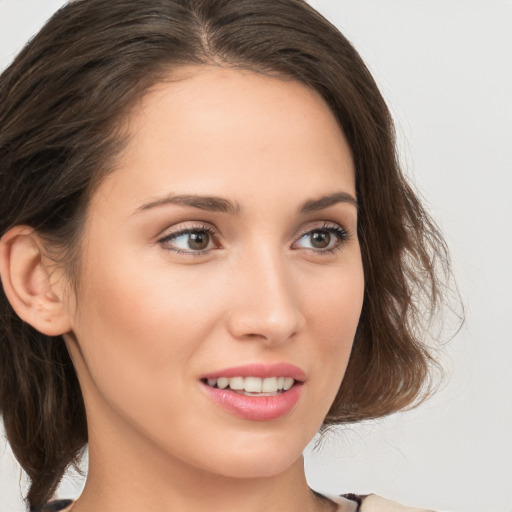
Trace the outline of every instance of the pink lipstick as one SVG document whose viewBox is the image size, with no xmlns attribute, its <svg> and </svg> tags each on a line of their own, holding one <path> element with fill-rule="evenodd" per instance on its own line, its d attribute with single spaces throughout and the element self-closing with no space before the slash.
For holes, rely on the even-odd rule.
<svg viewBox="0 0 512 512">
<path fill-rule="evenodd" d="M 290 412 L 299 400 L 306 374 L 296 366 L 284 363 L 270 365 L 254 364 L 227 368 L 204 375 L 201 380 L 202 388 L 211 399 L 222 408 L 235 415 L 245 419 L 260 421 L 266 421 L 279 418 Z"/>
</svg>

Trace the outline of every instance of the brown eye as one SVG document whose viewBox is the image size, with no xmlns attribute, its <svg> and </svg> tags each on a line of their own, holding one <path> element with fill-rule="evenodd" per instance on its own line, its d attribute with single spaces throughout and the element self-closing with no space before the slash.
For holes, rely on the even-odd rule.
<svg viewBox="0 0 512 512">
<path fill-rule="evenodd" d="M 310 238 L 312 247 L 319 249 L 323 249 L 328 248 L 332 237 L 330 232 L 317 230 L 309 233 Z"/>
<path fill-rule="evenodd" d="M 209 244 L 210 240 L 210 235 L 206 232 L 194 232 L 188 234 L 188 238 L 187 243 L 188 247 L 192 250 L 203 250 L 207 248 Z"/>
</svg>

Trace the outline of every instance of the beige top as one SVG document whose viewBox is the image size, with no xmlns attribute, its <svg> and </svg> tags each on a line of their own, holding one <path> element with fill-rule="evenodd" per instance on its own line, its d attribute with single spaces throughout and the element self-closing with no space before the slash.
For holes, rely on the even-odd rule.
<svg viewBox="0 0 512 512">
<path fill-rule="evenodd" d="M 431 510 L 407 507 L 392 501 L 373 494 L 371 494 L 363 498 L 361 505 L 358 510 L 358 505 L 355 501 L 349 500 L 345 498 L 332 496 L 328 496 L 331 500 L 338 504 L 338 512 L 435 512 Z"/>
</svg>

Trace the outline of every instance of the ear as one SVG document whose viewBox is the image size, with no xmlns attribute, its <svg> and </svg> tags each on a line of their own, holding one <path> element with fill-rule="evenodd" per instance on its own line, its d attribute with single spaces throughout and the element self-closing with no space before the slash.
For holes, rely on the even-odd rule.
<svg viewBox="0 0 512 512">
<path fill-rule="evenodd" d="M 55 336 L 65 334 L 71 330 L 71 324 L 68 312 L 62 300 L 63 289 L 58 290 L 56 285 L 52 285 L 48 259 L 44 257 L 42 249 L 43 245 L 40 238 L 32 227 L 24 226 L 16 226 L 3 235 L 0 241 L 0 274 L 3 287 L 9 301 L 20 318 L 42 333 L 51 336 Z"/>
</svg>

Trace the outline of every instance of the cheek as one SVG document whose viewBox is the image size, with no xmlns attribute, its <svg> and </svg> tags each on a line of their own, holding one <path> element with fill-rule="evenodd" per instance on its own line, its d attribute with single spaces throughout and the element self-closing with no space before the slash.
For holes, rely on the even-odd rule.
<svg viewBox="0 0 512 512">
<path fill-rule="evenodd" d="M 324 342 L 332 345 L 333 349 L 337 347 L 341 350 L 347 343 L 351 344 L 355 334 L 361 311 L 364 293 L 364 279 L 362 266 L 360 258 L 354 257 L 341 268 L 334 268 L 326 272 L 317 286 L 309 286 L 309 291 L 303 290 L 307 297 L 307 311 L 308 323 L 313 329 L 322 331 L 325 336 L 318 338 L 320 343 Z"/>
<path fill-rule="evenodd" d="M 83 289 L 80 299 L 80 312 L 75 329 L 87 371 L 95 385 L 109 402 L 125 407 L 124 401 L 129 399 L 130 405 L 146 401 L 160 389 L 179 388 L 187 379 L 192 357 L 209 332 L 216 317 L 211 300 L 207 311 L 206 293 L 198 293 L 197 283 L 191 282 L 186 275 L 173 273 L 159 265 L 142 262 L 136 258 L 123 258 L 121 254 L 99 255 L 90 261 L 90 272 L 85 272 Z"/>
</svg>

